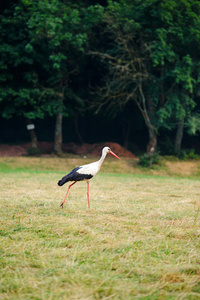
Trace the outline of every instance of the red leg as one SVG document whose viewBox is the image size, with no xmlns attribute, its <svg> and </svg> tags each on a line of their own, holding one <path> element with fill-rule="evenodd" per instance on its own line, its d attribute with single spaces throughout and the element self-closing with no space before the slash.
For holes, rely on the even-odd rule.
<svg viewBox="0 0 200 300">
<path fill-rule="evenodd" d="M 69 184 L 69 186 L 65 197 L 63 202 L 62 202 L 60 206 L 63 208 L 64 206 L 64 204 L 70 189 L 72 185 L 73 185 L 78 181 L 73 182 L 70 186 Z"/>
<path fill-rule="evenodd" d="M 89 193 L 89 180 L 87 183 L 87 189 L 88 203 L 88 207 L 90 210 L 90 206 Z"/>
</svg>

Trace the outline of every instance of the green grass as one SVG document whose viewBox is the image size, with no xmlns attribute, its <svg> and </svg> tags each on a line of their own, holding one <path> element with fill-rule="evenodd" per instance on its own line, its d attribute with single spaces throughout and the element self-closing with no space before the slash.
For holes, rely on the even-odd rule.
<svg viewBox="0 0 200 300">
<path fill-rule="evenodd" d="M 0 174 L 1 178 L 0 199 L 0 299 L 151 299 L 200 299 L 200 181 L 198 177 L 177 177 L 163 176 L 163 171 L 155 173 L 149 171 L 144 174 L 138 169 L 131 166 L 129 161 L 106 160 L 101 172 L 90 182 L 91 211 L 87 209 L 86 183 L 82 182 L 73 185 L 63 210 L 59 207 L 66 193 L 67 185 L 58 188 L 57 182 L 65 173 L 77 165 L 87 163 L 84 159 L 32 158 L 0 158 Z"/>
</svg>

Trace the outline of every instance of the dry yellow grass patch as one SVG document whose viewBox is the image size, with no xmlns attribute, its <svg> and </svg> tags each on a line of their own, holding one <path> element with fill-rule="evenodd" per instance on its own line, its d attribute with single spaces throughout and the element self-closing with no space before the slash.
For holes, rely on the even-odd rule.
<svg viewBox="0 0 200 300">
<path fill-rule="evenodd" d="M 166 166 L 171 174 L 182 176 L 193 176 L 200 172 L 200 162 L 198 161 L 185 161 L 187 162 L 181 161 L 176 161 L 172 162 L 168 161 L 167 163 L 166 161 Z"/>
</svg>

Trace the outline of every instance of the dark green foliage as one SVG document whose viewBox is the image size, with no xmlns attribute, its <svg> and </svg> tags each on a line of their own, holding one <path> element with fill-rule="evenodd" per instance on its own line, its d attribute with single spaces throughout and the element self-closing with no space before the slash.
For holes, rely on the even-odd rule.
<svg viewBox="0 0 200 300">
<path fill-rule="evenodd" d="M 103 8 L 97 5 L 86 8 L 80 5 L 78 6 L 72 2 L 64 3 L 57 0 L 45 1 L 25 1 L 21 0 L 15 5 L 8 7 L 0 17 L 1 24 L 0 30 L 1 52 L 0 67 L 1 71 L 0 80 L 0 89 L 1 93 L 0 100 L 1 109 L 3 117 L 8 118 L 17 115 L 28 117 L 29 119 L 38 118 L 42 118 L 47 114 L 52 116 L 62 110 L 64 115 L 67 116 L 75 110 L 80 109 L 84 104 L 80 91 L 76 89 L 77 84 L 73 84 L 84 65 L 84 53 L 85 49 L 88 44 L 88 35 L 91 27 L 101 16 Z M 59 100 L 64 96 L 64 102 Z"/>
<path fill-rule="evenodd" d="M 30 118 L 39 118 L 43 117 L 43 112 L 41 108 L 43 104 L 40 100 L 40 91 L 38 85 L 38 75 L 33 65 L 34 56 L 37 54 L 34 50 L 30 51 L 29 43 L 30 37 L 28 29 L 25 25 L 28 22 L 29 16 L 24 6 L 20 8 L 16 6 L 4 11 L 4 14 L 0 15 L 0 40 L 1 44 L 0 67 L 1 72 L 0 79 L 0 106 L 3 118 L 10 118 L 16 115 Z"/>
<path fill-rule="evenodd" d="M 187 120 L 191 113 L 195 108 L 198 95 L 199 70 L 200 68 L 199 59 L 200 41 L 199 43 L 200 29 L 200 24 L 199 20 L 200 6 L 198 1 L 134 1 L 122 1 L 117 2 L 113 1 L 109 1 L 105 18 L 107 33 L 109 37 L 109 42 L 101 52 L 97 51 L 96 54 L 107 63 L 108 71 L 100 90 L 101 99 L 98 109 L 105 106 L 116 112 L 123 108 L 129 101 L 134 101 L 140 110 L 144 119 L 146 125 L 149 132 L 150 143 L 155 149 L 157 135 L 162 128 L 169 130 L 173 130 L 181 120 Z"/>
<path fill-rule="evenodd" d="M 181 160 L 194 160 L 199 158 L 199 155 L 196 154 L 194 149 L 184 149 L 180 151 L 176 154 Z"/>
<path fill-rule="evenodd" d="M 145 154 L 141 156 L 140 156 L 138 164 L 143 167 L 146 168 L 153 167 L 151 166 L 155 165 L 159 164 L 160 160 L 160 157 L 158 153 L 153 153 L 155 154 L 151 155 L 148 153 Z"/>
<path fill-rule="evenodd" d="M 27 150 L 27 154 L 30 156 L 40 156 L 42 153 L 41 149 L 33 147 L 32 147 L 28 149 Z"/>
</svg>

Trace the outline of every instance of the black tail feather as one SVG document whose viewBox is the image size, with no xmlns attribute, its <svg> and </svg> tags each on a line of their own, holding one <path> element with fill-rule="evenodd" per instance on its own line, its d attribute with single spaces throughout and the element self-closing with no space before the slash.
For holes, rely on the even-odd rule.
<svg viewBox="0 0 200 300">
<path fill-rule="evenodd" d="M 66 182 L 71 181 L 77 181 L 75 177 L 77 173 L 75 172 L 81 168 L 82 167 L 76 167 L 76 168 L 72 170 L 69 174 L 65 175 L 62 179 L 58 181 L 58 185 L 61 186 L 65 184 Z"/>
<path fill-rule="evenodd" d="M 70 181 L 69 178 L 69 176 L 68 175 L 64 176 L 61 180 L 58 181 L 58 185 L 61 186 L 65 184 L 66 182 Z"/>
</svg>

